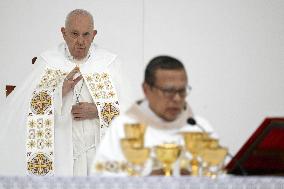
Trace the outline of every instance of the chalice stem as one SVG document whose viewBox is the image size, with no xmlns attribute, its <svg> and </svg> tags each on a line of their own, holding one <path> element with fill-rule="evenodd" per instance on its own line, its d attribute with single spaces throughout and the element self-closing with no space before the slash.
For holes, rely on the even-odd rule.
<svg viewBox="0 0 284 189">
<path fill-rule="evenodd" d="M 191 175 L 194 176 L 199 176 L 199 163 L 196 157 L 194 156 L 192 160 L 191 161 Z"/>
<path fill-rule="evenodd" d="M 171 164 L 167 164 L 169 163 L 165 164 L 164 163 L 164 168 L 165 176 L 171 176 L 172 175 Z"/>
</svg>

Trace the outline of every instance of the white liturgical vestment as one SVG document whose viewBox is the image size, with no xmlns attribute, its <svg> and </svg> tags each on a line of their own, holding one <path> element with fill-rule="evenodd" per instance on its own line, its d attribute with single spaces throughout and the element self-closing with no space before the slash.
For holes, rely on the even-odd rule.
<svg viewBox="0 0 284 189">
<path fill-rule="evenodd" d="M 187 119 L 193 117 L 200 126 L 214 138 L 217 138 L 216 132 L 215 134 L 210 124 L 204 119 L 199 116 L 193 115 L 189 106 L 181 113 L 177 119 L 171 122 L 165 121 L 156 115 L 149 107 L 148 101 L 145 100 L 140 103 L 135 103 L 126 113 L 115 118 L 111 125 L 111 127 L 108 131 L 104 139 L 101 143 L 95 156 L 94 161 L 92 167 L 92 175 L 117 176 L 124 176 L 128 174 L 124 171 L 120 169 L 122 163 L 127 162 L 123 154 L 120 144 L 120 139 L 125 138 L 124 124 L 138 123 L 142 123 L 146 125 L 144 140 L 144 146 L 149 148 L 165 143 L 172 143 L 183 144 L 183 138 L 179 133 L 182 131 L 201 131 L 199 127 L 195 126 L 191 126 L 187 124 Z M 149 174 L 153 167 L 149 168 L 151 169 L 143 173 L 145 175 Z M 100 169 L 98 169 L 98 165 L 103 168 L 103 172 L 100 167 Z M 150 162 L 149 165 L 153 166 L 153 163 Z"/>
<path fill-rule="evenodd" d="M 68 50 L 67 46 L 64 42 L 56 48 L 41 54 L 34 66 L 33 72 L 24 80 L 22 84 L 16 87 L 15 91 L 8 97 L 7 102 L 1 111 L 0 144 L 0 175 L 31 175 L 42 176 L 55 175 L 64 176 L 79 175 L 81 176 L 89 174 L 92 159 L 100 142 L 113 118 L 118 116 L 120 110 L 119 103 L 124 96 L 120 90 L 122 83 L 122 79 L 119 70 L 120 65 L 115 55 L 92 44 L 87 57 L 83 60 L 78 62 L 72 59 Z M 73 120 L 71 112 L 72 106 L 78 102 L 85 102 L 94 103 L 98 110 L 99 118 L 80 121 Z M 62 98 L 62 86 L 67 74 L 78 65 L 83 78 L 77 84 L 72 91 Z"/>
</svg>

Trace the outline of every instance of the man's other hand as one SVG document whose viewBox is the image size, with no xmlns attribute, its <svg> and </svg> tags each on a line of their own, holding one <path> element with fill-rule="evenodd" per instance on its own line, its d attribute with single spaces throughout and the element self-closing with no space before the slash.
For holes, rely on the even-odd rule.
<svg viewBox="0 0 284 189">
<path fill-rule="evenodd" d="M 71 112 L 73 116 L 74 120 L 82 120 L 98 118 L 98 113 L 96 105 L 93 103 L 83 102 L 81 102 L 77 104 L 72 106 L 72 108 Z"/>
<path fill-rule="evenodd" d="M 63 97 L 69 93 L 71 90 L 72 92 L 75 86 L 83 77 L 81 75 L 77 77 L 74 79 L 73 79 L 75 75 L 76 74 L 80 72 L 79 68 L 77 67 L 75 67 L 66 77 L 64 80 L 62 88 L 62 97 Z"/>
</svg>

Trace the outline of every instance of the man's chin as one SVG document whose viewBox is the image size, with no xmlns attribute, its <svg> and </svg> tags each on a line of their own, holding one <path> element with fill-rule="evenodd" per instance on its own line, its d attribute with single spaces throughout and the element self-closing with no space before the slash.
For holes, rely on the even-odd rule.
<svg viewBox="0 0 284 189">
<path fill-rule="evenodd" d="M 173 115 L 170 115 L 164 116 L 164 120 L 168 122 L 170 122 L 175 121 L 178 117 L 179 114 L 175 115 L 177 114 Z"/>
<path fill-rule="evenodd" d="M 168 114 L 165 114 L 164 119 L 167 121 L 175 121 L 179 116 L 181 112 L 182 111 L 176 110 L 170 110 L 166 113 Z"/>
<path fill-rule="evenodd" d="M 77 60 L 81 60 L 85 58 L 87 56 L 84 54 L 77 54 L 77 55 L 73 57 Z"/>
</svg>

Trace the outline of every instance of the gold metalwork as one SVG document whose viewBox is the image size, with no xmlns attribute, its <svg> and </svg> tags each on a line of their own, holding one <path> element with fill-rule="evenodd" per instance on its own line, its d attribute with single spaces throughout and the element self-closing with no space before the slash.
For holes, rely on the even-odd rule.
<svg viewBox="0 0 284 189">
<path fill-rule="evenodd" d="M 172 164 L 177 160 L 181 153 L 182 147 L 176 144 L 172 144 L 168 143 L 169 144 L 164 144 L 156 146 L 155 147 L 156 158 L 163 164 L 163 169 L 165 173 L 165 176 L 171 176 L 172 174 Z"/>
<path fill-rule="evenodd" d="M 120 144 L 122 149 L 135 148 L 143 148 L 144 145 L 142 144 L 144 143 L 140 142 L 142 141 L 136 138 L 123 138 L 120 140 Z"/>
<path fill-rule="evenodd" d="M 194 176 L 198 176 L 199 174 L 200 167 L 199 164 L 200 164 L 197 158 L 200 154 L 200 151 L 202 151 L 204 144 L 202 141 L 204 138 L 208 138 L 208 134 L 207 133 L 199 132 L 185 132 L 181 134 L 183 134 L 185 143 L 185 148 L 191 153 L 192 157 L 191 162 L 190 160 L 191 170 L 191 175 Z"/>
</svg>

